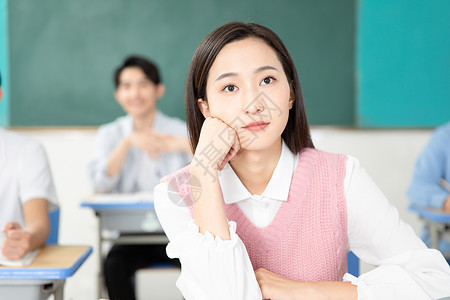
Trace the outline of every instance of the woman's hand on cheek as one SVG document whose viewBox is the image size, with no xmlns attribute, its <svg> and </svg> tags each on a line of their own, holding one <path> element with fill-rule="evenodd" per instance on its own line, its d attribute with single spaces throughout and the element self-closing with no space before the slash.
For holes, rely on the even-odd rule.
<svg viewBox="0 0 450 300">
<path fill-rule="evenodd" d="M 213 117 L 207 117 L 202 126 L 198 144 L 195 152 L 193 161 L 201 162 L 214 170 L 222 170 L 229 160 L 230 161 L 237 154 L 240 149 L 239 139 L 235 130 L 219 118 Z"/>
<path fill-rule="evenodd" d="M 259 269 L 255 271 L 256 278 L 260 287 L 262 293 L 263 299 L 278 300 L 290 300 L 299 299 L 300 295 L 299 293 L 300 283 L 280 276 L 267 270 L 263 268 L 259 268 Z"/>
</svg>

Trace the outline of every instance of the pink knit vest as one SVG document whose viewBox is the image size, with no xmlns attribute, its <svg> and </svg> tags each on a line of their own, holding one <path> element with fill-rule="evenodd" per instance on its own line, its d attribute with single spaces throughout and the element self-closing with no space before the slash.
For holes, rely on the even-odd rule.
<svg viewBox="0 0 450 300">
<path fill-rule="evenodd" d="M 346 252 L 347 240 L 347 213 L 343 182 L 344 182 L 346 160 L 345 156 L 307 148 L 301 152 L 298 163 L 293 175 L 287 201 L 282 203 L 272 222 L 267 227 L 261 228 L 256 226 L 246 217 L 237 204 L 224 205 L 228 221 L 235 221 L 237 225 L 236 232 L 245 245 L 254 269 L 262 267 L 279 275 L 297 281 L 340 281 L 347 270 Z M 169 182 L 169 189 L 180 194 L 192 213 L 192 199 L 190 195 L 191 190 L 188 182 L 189 168 L 184 168 L 162 179 L 165 182 Z"/>
</svg>

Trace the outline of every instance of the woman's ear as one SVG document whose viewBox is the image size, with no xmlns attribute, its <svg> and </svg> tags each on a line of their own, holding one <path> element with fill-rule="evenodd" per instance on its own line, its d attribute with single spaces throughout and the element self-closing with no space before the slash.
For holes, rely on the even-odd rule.
<svg viewBox="0 0 450 300">
<path fill-rule="evenodd" d="M 209 107 L 207 102 L 200 98 L 197 101 L 198 106 L 204 117 L 206 118 L 210 116 L 210 112 Z"/>
<path fill-rule="evenodd" d="M 290 85 L 290 90 L 289 105 L 289 109 L 291 109 L 292 108 L 295 101 L 295 94 L 292 82 Z"/>
<path fill-rule="evenodd" d="M 290 98 L 289 101 L 289 109 L 291 109 L 292 108 L 295 101 L 295 98 Z"/>
</svg>

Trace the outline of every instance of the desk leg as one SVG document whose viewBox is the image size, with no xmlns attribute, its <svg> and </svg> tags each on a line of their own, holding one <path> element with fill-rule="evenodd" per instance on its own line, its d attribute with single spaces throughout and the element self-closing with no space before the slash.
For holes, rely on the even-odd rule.
<svg viewBox="0 0 450 300">
<path fill-rule="evenodd" d="M 103 243 L 102 228 L 102 224 L 101 217 L 97 212 L 96 214 L 98 221 L 98 243 L 97 247 L 98 251 L 98 263 L 99 261 L 98 270 L 98 280 L 97 291 L 98 299 L 102 299 L 103 279 L 103 266 L 102 247 Z"/>
<path fill-rule="evenodd" d="M 56 280 L 52 282 L 53 283 L 43 285 L 42 289 L 43 293 L 47 295 L 52 294 L 54 295 L 54 300 L 63 300 L 65 280 Z M 45 299 L 49 298 L 47 297 L 49 296 L 45 296 Z"/>
<path fill-rule="evenodd" d="M 441 238 L 442 234 L 445 229 L 445 228 L 444 224 L 427 221 L 426 220 L 426 224 L 431 240 L 431 248 L 436 249 L 438 249 L 439 245 L 439 242 Z"/>
<path fill-rule="evenodd" d="M 62 280 L 55 283 L 54 300 L 63 300 L 64 298 L 64 280 Z"/>
</svg>

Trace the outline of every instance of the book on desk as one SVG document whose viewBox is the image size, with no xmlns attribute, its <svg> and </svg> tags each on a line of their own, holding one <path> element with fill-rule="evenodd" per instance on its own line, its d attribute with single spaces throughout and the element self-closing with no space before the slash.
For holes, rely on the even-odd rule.
<svg viewBox="0 0 450 300">
<path fill-rule="evenodd" d="M 22 258 L 15 260 L 11 260 L 5 257 L 1 254 L 0 255 L 0 265 L 3 266 L 10 266 L 15 267 L 26 266 L 30 265 L 38 253 L 40 249 L 39 248 L 34 250 L 33 250 L 26 253 Z M 0 241 L 0 249 L 2 244 Z"/>
</svg>

